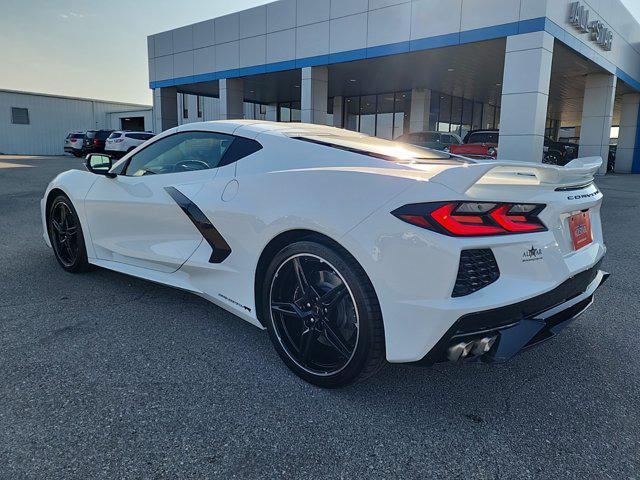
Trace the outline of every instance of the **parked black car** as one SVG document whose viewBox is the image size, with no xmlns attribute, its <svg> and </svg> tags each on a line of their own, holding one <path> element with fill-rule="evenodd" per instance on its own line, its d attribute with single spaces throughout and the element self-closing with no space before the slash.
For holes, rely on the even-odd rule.
<svg viewBox="0 0 640 480">
<path fill-rule="evenodd" d="M 111 134 L 115 130 L 91 130 L 86 132 L 85 131 L 83 146 L 83 154 L 94 153 L 105 153 L 105 141 Z"/>
<path fill-rule="evenodd" d="M 544 152 L 543 163 L 564 166 L 572 160 L 577 158 L 579 145 L 569 142 L 556 141 L 548 137 L 545 137 L 544 146 Z"/>
</svg>

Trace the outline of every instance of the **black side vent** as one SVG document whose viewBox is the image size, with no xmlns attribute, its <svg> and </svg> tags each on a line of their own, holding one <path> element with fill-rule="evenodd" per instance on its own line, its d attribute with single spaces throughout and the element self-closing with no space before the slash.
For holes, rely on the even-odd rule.
<svg viewBox="0 0 640 480">
<path fill-rule="evenodd" d="M 477 291 L 489 285 L 497 280 L 500 276 L 500 272 L 495 258 L 493 252 L 489 249 L 474 249 L 472 250 L 462 250 L 461 255 L 458 273 L 455 285 L 453 290 L 452 297 L 460 297 L 468 295 Z"/>
</svg>

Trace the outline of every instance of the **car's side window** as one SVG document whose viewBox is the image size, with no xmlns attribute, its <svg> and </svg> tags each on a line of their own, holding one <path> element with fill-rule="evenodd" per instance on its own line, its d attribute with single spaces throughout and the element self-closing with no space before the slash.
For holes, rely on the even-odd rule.
<svg viewBox="0 0 640 480">
<path fill-rule="evenodd" d="M 159 174 L 176 173 L 188 171 L 211 169 L 218 167 L 222 158 L 234 140 L 233 136 L 212 132 L 184 132 L 168 136 L 153 143 L 132 157 L 126 169 L 125 176 L 139 176 L 153 174 Z"/>
</svg>

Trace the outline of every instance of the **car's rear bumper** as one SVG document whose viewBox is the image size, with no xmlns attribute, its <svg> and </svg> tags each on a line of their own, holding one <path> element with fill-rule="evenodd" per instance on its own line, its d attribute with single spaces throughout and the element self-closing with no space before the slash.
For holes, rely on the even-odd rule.
<svg viewBox="0 0 640 480">
<path fill-rule="evenodd" d="M 490 363 L 498 363 L 508 361 L 520 352 L 552 338 L 572 322 L 592 304 L 596 290 L 607 280 L 609 274 L 599 269 L 600 261 L 595 266 L 570 278 L 554 289 L 548 292 L 517 303 L 493 309 L 467 314 L 459 318 L 429 353 L 421 360 L 415 363 L 426 365 L 449 361 L 480 361 Z M 473 353 L 477 350 L 470 346 L 468 354 L 459 355 L 464 349 L 464 345 L 479 345 L 479 341 L 491 339 L 491 347 L 488 351 Z"/>
</svg>

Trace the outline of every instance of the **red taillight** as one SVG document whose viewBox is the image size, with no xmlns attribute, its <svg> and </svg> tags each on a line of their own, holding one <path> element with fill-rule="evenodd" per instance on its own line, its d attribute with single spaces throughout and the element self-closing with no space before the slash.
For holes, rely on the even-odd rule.
<svg viewBox="0 0 640 480">
<path fill-rule="evenodd" d="M 529 204 L 466 202 L 441 202 L 407 205 L 392 212 L 397 217 L 408 223 L 447 235 L 464 237 L 500 235 L 537 232 L 547 230 L 537 215 L 544 209 L 545 205 Z"/>
<path fill-rule="evenodd" d="M 99 144 L 99 141 L 96 139 L 93 140 L 93 145 L 96 146 L 100 145 Z"/>
</svg>

